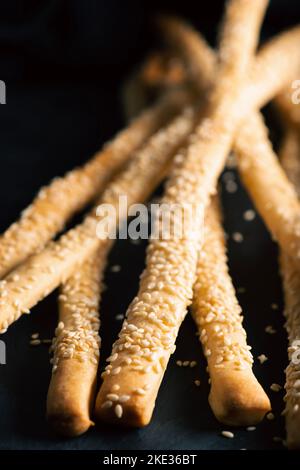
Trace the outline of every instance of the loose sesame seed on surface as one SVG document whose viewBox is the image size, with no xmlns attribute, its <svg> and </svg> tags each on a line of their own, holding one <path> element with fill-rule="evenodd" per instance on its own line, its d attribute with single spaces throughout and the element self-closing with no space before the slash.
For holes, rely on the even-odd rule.
<svg viewBox="0 0 300 470">
<path fill-rule="evenodd" d="M 275 392 L 279 392 L 282 388 L 282 386 L 276 383 L 272 383 L 274 384 L 271 384 L 270 389 Z"/>
<path fill-rule="evenodd" d="M 254 426 L 248 426 L 246 429 L 246 430 L 252 432 L 250 431 L 255 431 L 256 429 L 256 427 Z"/>
<path fill-rule="evenodd" d="M 201 381 L 197 379 L 194 381 L 194 383 L 198 388 L 201 384 Z"/>
<path fill-rule="evenodd" d="M 255 219 L 256 215 L 255 211 L 251 209 L 246 210 L 243 214 L 243 217 L 245 221 L 253 221 Z"/>
<path fill-rule="evenodd" d="M 231 439 L 234 438 L 234 433 L 230 431 L 222 431 L 221 434 L 223 437 Z"/>
<path fill-rule="evenodd" d="M 257 359 L 259 360 L 260 364 L 262 364 L 267 361 L 268 361 L 268 357 L 264 354 L 262 354 L 258 356 Z"/>
<path fill-rule="evenodd" d="M 239 243 L 243 242 L 244 238 L 242 234 L 243 233 L 238 232 L 234 232 L 232 235 L 232 239 L 236 242 Z"/>
<path fill-rule="evenodd" d="M 116 273 L 117 273 L 121 271 L 121 266 L 116 264 L 117 265 L 112 265 L 110 269 L 111 272 Z"/>
</svg>

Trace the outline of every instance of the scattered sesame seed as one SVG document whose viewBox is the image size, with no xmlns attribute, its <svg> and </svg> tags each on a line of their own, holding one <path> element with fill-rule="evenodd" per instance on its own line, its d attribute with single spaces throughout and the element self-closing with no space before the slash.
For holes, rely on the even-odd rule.
<svg viewBox="0 0 300 470">
<path fill-rule="evenodd" d="M 236 182 L 232 180 L 228 180 L 225 184 L 225 188 L 227 192 L 232 194 L 236 192 L 238 188 L 238 186 Z"/>
<path fill-rule="evenodd" d="M 120 314 L 119 314 L 115 316 L 115 320 L 120 321 L 124 319 L 124 315 Z"/>
<path fill-rule="evenodd" d="M 33 333 L 32 335 L 31 333 L 31 338 L 34 339 L 40 338 L 39 337 L 39 333 Z"/>
<path fill-rule="evenodd" d="M 107 394 L 107 399 L 111 401 L 118 401 L 119 397 L 119 395 L 111 393 L 109 394 Z"/>
<path fill-rule="evenodd" d="M 112 391 L 118 391 L 120 389 L 120 385 L 116 384 L 115 383 L 112 387 Z"/>
<path fill-rule="evenodd" d="M 235 232 L 232 234 L 232 238 L 235 242 L 240 243 L 244 240 L 244 239 L 243 235 L 239 232 Z"/>
<path fill-rule="evenodd" d="M 222 431 L 221 434 L 223 437 L 230 438 L 228 439 L 234 438 L 234 433 L 229 431 Z"/>
<path fill-rule="evenodd" d="M 274 414 L 271 412 L 269 412 L 266 416 L 267 419 L 270 420 L 274 420 L 275 418 Z"/>
<path fill-rule="evenodd" d="M 120 272 L 121 270 L 121 266 L 119 265 L 113 265 L 112 267 L 111 265 L 110 271 L 114 273 Z"/>
<path fill-rule="evenodd" d="M 190 365 L 190 361 L 183 361 L 182 366 L 184 367 L 188 367 Z"/>
<path fill-rule="evenodd" d="M 197 361 L 191 361 L 190 363 L 190 367 L 193 368 L 197 365 Z"/>
<path fill-rule="evenodd" d="M 268 360 L 268 358 L 265 354 L 261 354 L 261 355 L 257 357 L 257 358 L 261 364 L 262 364 Z"/>
<path fill-rule="evenodd" d="M 246 430 L 252 432 L 250 431 L 255 431 L 256 429 L 256 427 L 254 426 L 248 426 L 246 429 Z"/>
<path fill-rule="evenodd" d="M 119 402 L 122 403 L 123 403 L 127 402 L 130 398 L 130 396 L 128 395 L 121 395 L 119 398 Z"/>
<path fill-rule="evenodd" d="M 201 384 L 200 380 L 195 380 L 194 383 L 198 388 Z"/>
<path fill-rule="evenodd" d="M 256 214 L 254 210 L 250 209 L 244 212 L 243 217 L 245 221 L 251 221 L 255 219 Z"/>
<path fill-rule="evenodd" d="M 273 383 L 270 387 L 271 390 L 275 392 L 279 392 L 282 388 L 279 384 L 275 383 Z"/>
<path fill-rule="evenodd" d="M 272 303 L 271 305 L 271 309 L 276 310 L 278 310 L 279 307 L 277 303 Z"/>
<path fill-rule="evenodd" d="M 183 363 L 182 362 L 181 360 L 177 360 L 176 362 L 177 366 L 181 367 Z"/>
<path fill-rule="evenodd" d="M 265 331 L 266 333 L 271 334 L 271 335 L 276 333 L 276 331 L 272 325 L 269 325 L 265 327 Z"/>
<path fill-rule="evenodd" d="M 37 339 L 34 339 L 30 341 L 30 345 L 35 346 L 39 345 L 41 344 L 41 340 Z"/>
</svg>

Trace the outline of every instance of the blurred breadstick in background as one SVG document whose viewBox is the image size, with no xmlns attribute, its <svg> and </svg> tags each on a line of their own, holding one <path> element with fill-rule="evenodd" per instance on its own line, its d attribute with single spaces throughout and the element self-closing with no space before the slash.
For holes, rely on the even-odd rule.
<svg viewBox="0 0 300 470">
<path fill-rule="evenodd" d="M 148 138 L 177 113 L 182 109 L 189 99 L 187 93 L 181 90 L 173 90 L 151 108 L 145 111 L 130 124 L 126 129 L 122 131 L 87 163 L 82 167 L 71 171 L 62 178 L 57 178 L 48 186 L 42 189 L 32 203 L 22 214 L 20 220 L 11 225 L 0 238 L 0 279 L 31 255 L 43 248 L 64 226 L 69 218 L 97 196 L 108 181 L 129 159 L 134 151 L 143 144 Z"/>
<path fill-rule="evenodd" d="M 230 147 L 232 135 L 238 118 L 237 106 L 240 101 L 236 99 L 242 86 L 240 82 L 247 70 L 248 60 L 255 50 L 259 28 L 267 2 L 234 1 L 228 1 L 220 43 L 221 55 L 218 78 L 210 97 L 209 107 L 204 118 L 189 138 L 187 146 L 183 148 L 170 174 L 162 201 L 168 207 L 189 207 L 189 216 L 184 219 L 184 235 L 177 237 L 172 232 L 166 241 L 160 236 L 151 240 L 147 250 L 146 267 L 142 275 L 138 293 L 129 307 L 118 339 L 113 347 L 109 365 L 104 374 L 104 380 L 97 397 L 95 413 L 97 417 L 110 421 L 117 421 L 122 418 L 120 423 L 133 426 L 143 426 L 149 423 L 154 408 L 156 396 L 170 357 L 175 348 L 175 340 L 192 298 L 192 289 L 196 273 L 197 257 L 200 246 L 203 223 L 201 219 L 202 211 L 208 204 L 210 195 L 215 189 L 216 181 L 224 163 Z M 172 228 L 176 224 L 176 218 L 173 212 L 169 213 Z M 124 396 L 128 399 L 122 403 L 119 398 Z M 114 387 L 118 387 L 118 392 L 113 393 Z"/>
<path fill-rule="evenodd" d="M 287 444 L 289 448 L 296 449 L 300 449 L 300 337 L 300 269 L 295 263 L 294 259 L 281 250 L 280 255 L 280 266 L 283 282 L 285 305 L 286 327 L 288 334 L 289 346 L 288 350 L 289 362 L 286 372 L 285 397 L 286 405 L 284 412 L 285 416 L 287 436 Z M 300 106 L 292 102 L 291 90 L 289 90 L 276 99 L 276 104 L 282 112 L 282 120 L 284 124 L 284 135 L 280 153 L 280 159 L 288 177 L 295 187 L 299 197 L 300 195 Z"/>
<path fill-rule="evenodd" d="M 284 250 L 294 256 L 298 256 L 300 264 L 300 205 L 296 192 L 286 176 L 279 163 L 276 155 L 268 138 L 268 130 L 261 115 L 257 113 L 248 113 L 237 133 L 233 147 L 238 159 L 238 167 L 245 185 L 259 212 L 273 236 Z M 187 64 L 194 78 L 195 85 L 201 93 L 212 83 L 215 76 L 216 57 L 203 38 L 189 26 L 179 20 L 172 18 L 165 18 L 161 20 L 164 34 L 175 43 L 177 51 Z M 259 53 L 250 73 L 250 77 L 255 76 L 252 85 L 253 89 L 264 89 L 263 79 L 259 82 L 259 77 L 269 76 L 269 85 L 278 84 L 279 75 L 273 76 L 270 70 L 270 63 L 281 63 L 279 74 L 289 74 L 289 81 L 293 80 L 296 74 L 295 68 L 290 75 L 285 62 L 289 54 L 294 58 L 296 52 L 299 71 L 299 58 L 298 45 L 300 41 L 300 27 L 282 34 L 263 47 Z M 273 44 L 281 45 L 278 49 L 273 48 Z M 254 85 L 260 83 L 263 85 Z"/>
</svg>

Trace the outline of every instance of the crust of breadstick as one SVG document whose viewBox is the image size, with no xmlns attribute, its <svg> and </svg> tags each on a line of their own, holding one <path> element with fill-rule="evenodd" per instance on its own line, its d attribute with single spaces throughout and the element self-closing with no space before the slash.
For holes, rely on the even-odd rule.
<svg viewBox="0 0 300 470">
<path fill-rule="evenodd" d="M 100 320 L 98 310 L 100 299 L 102 280 L 106 263 L 106 256 L 112 240 L 108 240 L 96 254 L 88 259 L 61 287 L 59 299 L 59 320 L 52 346 L 53 353 L 52 365 L 52 374 L 47 399 L 47 418 L 56 433 L 66 436 L 76 436 L 85 432 L 93 423 L 90 418 L 95 396 L 95 389 L 99 359 L 100 338 L 99 333 Z"/>
<path fill-rule="evenodd" d="M 99 220 L 94 209 L 84 220 L 84 222 L 60 237 L 58 241 L 52 242 L 41 252 L 33 256 L 12 272 L 7 278 L 0 282 L 0 331 L 4 332 L 10 324 L 20 317 L 62 283 L 66 281 L 79 266 L 99 249 L 106 239 L 101 240 L 96 235 Z M 165 175 L 174 154 L 192 130 L 194 125 L 194 111 L 189 108 L 162 130 L 158 131 L 132 158 L 126 168 L 105 191 L 98 204 L 110 204 L 115 207 L 117 216 L 127 217 L 127 207 L 119 207 L 119 197 L 125 195 L 127 199 L 128 207 L 133 203 L 140 202 L 147 198 Z M 114 228 L 118 220 L 113 219 L 111 224 Z"/>
<path fill-rule="evenodd" d="M 288 350 L 289 362 L 286 372 L 286 382 L 285 387 L 286 393 L 285 400 L 286 404 L 284 412 L 286 425 L 287 439 L 287 446 L 291 449 L 300 449 L 300 395 L 299 391 L 300 381 L 300 364 L 299 360 L 300 356 L 300 299 L 299 295 L 300 289 L 300 271 L 293 258 L 289 256 L 282 250 L 279 257 L 284 293 L 285 305 L 286 327 L 288 334 L 289 346 Z M 280 160 L 287 175 L 290 180 L 295 186 L 298 196 L 300 195 L 300 143 L 299 124 L 297 130 L 297 122 L 294 110 L 287 99 L 287 95 L 282 95 L 281 100 L 276 99 L 276 103 L 283 112 L 283 117 L 288 120 L 290 126 L 286 126 L 285 134 L 280 151 Z"/>
<path fill-rule="evenodd" d="M 177 113 L 180 111 L 188 98 L 187 94 L 181 90 L 173 90 L 158 103 L 144 112 L 129 125 L 126 129 L 121 132 L 99 152 L 83 167 L 75 169 L 62 178 L 57 178 L 48 186 L 42 189 L 32 203 L 22 214 L 20 220 L 11 225 L 0 238 L 0 279 L 31 255 L 43 248 L 64 226 L 68 219 L 98 195 L 101 189 L 116 172 L 126 163 L 133 152 L 139 147 L 156 131 Z"/>
<path fill-rule="evenodd" d="M 234 145 L 234 149 L 238 157 L 238 166 L 244 183 L 261 215 L 273 236 L 284 249 L 292 255 L 298 254 L 300 258 L 300 204 L 295 190 L 288 180 L 278 161 L 277 157 L 268 138 L 268 131 L 260 114 L 254 112 L 248 115 L 236 134 Z M 196 83 L 201 91 L 208 87 L 207 78 L 210 74 L 210 82 L 214 76 L 215 64 L 215 58 L 213 52 L 201 37 L 185 24 L 175 19 L 165 19 L 165 29 L 172 38 L 176 35 L 178 49 L 188 63 L 193 63 L 193 70 Z M 278 84 L 278 76 L 272 75 L 269 67 L 272 56 L 281 63 L 287 59 L 283 49 L 287 48 L 287 55 L 294 54 L 294 43 L 297 47 L 300 40 L 300 29 L 295 29 L 283 34 L 280 38 L 274 39 L 262 49 L 252 69 L 252 74 L 256 76 L 249 90 L 249 96 L 253 95 L 253 89 L 260 95 L 260 90 L 264 88 L 262 80 L 259 84 L 258 79 L 265 73 L 269 78 L 270 87 Z M 281 44 L 279 49 L 285 58 L 280 60 L 276 48 L 271 52 L 274 44 Z M 193 53 L 198 48 L 198 54 Z M 288 46 L 293 36 L 292 43 Z M 294 40 L 299 36 L 298 41 Z M 284 73 L 288 70 L 284 68 Z M 283 73 L 282 69 L 279 74 Z"/>
<path fill-rule="evenodd" d="M 217 419 L 226 424 L 238 426 L 243 425 L 252 425 L 262 420 L 264 416 L 270 409 L 270 401 L 252 372 L 252 356 L 246 340 L 246 333 L 242 325 L 241 309 L 236 298 L 234 288 L 228 271 L 225 239 L 223 229 L 221 225 L 220 209 L 217 200 L 213 200 L 206 213 L 203 245 L 198 259 L 196 280 L 194 287 L 192 310 L 193 317 L 198 327 L 199 335 L 208 363 L 208 369 L 211 380 L 211 388 L 209 398 L 210 404 Z"/>
<path fill-rule="evenodd" d="M 230 47 L 224 38 L 226 52 L 221 61 L 223 74 L 212 94 L 215 108 L 209 109 L 204 119 L 189 138 L 187 147 L 182 151 L 183 157 L 179 162 L 176 159 L 161 202 L 170 207 L 174 204 L 189 207 L 189 216 L 184 218 L 184 234 L 180 238 L 171 234 L 167 241 L 160 237 L 151 240 L 147 250 L 146 267 L 142 275 L 138 294 L 130 305 L 118 339 L 113 347 L 110 362 L 104 373 L 104 380 L 97 397 L 95 411 L 96 418 L 112 421 L 118 421 L 125 425 L 136 426 L 143 426 L 149 423 L 154 408 L 156 396 L 170 357 L 175 348 L 175 340 L 192 298 L 193 286 L 195 278 L 198 251 L 200 247 L 203 222 L 201 218 L 203 209 L 207 204 L 230 147 L 231 137 L 235 125 L 236 111 L 236 94 L 240 87 L 239 80 L 245 71 L 239 62 L 239 55 L 244 53 L 243 45 L 240 39 L 238 54 L 235 45 L 237 37 L 230 32 L 230 39 L 234 48 L 233 55 L 235 64 L 230 63 Z M 240 5 L 241 10 L 237 21 L 234 9 L 227 8 L 226 22 L 233 22 L 236 34 L 244 25 L 245 53 L 251 55 L 255 46 L 256 26 L 262 18 L 261 2 L 232 1 L 231 6 Z M 231 77 L 233 82 L 230 90 L 227 86 Z M 175 224 L 175 218 L 171 211 L 171 221 Z M 118 392 L 112 393 L 117 384 Z M 227 120 L 224 126 L 225 115 Z"/>
</svg>

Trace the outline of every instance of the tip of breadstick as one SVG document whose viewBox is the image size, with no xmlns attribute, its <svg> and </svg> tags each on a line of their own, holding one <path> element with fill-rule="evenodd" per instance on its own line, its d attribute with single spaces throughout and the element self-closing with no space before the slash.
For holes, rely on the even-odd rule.
<svg viewBox="0 0 300 470">
<path fill-rule="evenodd" d="M 254 425 L 260 422 L 271 408 L 270 400 L 257 380 L 251 371 L 225 371 L 217 374 L 212 380 L 212 384 L 209 399 L 212 410 L 218 420 L 224 424 L 235 426 L 245 426 Z"/>
<path fill-rule="evenodd" d="M 140 397 L 136 396 L 131 398 L 128 402 L 122 404 L 122 415 L 118 417 L 115 411 L 115 404 L 109 408 L 105 408 L 105 393 L 100 390 L 98 396 L 97 396 L 94 413 L 94 417 L 96 421 L 104 422 L 124 427 L 128 427 L 139 428 L 147 426 L 150 422 L 152 416 L 153 406 L 146 406 L 144 402 L 144 397 Z"/>
<path fill-rule="evenodd" d="M 91 420 L 87 419 L 79 413 L 77 414 L 73 412 L 68 414 L 67 409 L 65 413 L 58 412 L 57 414 L 53 413 L 47 415 L 47 419 L 52 430 L 58 435 L 65 437 L 75 437 L 80 435 L 84 433 L 92 426 L 94 426 L 94 424 Z"/>
</svg>

